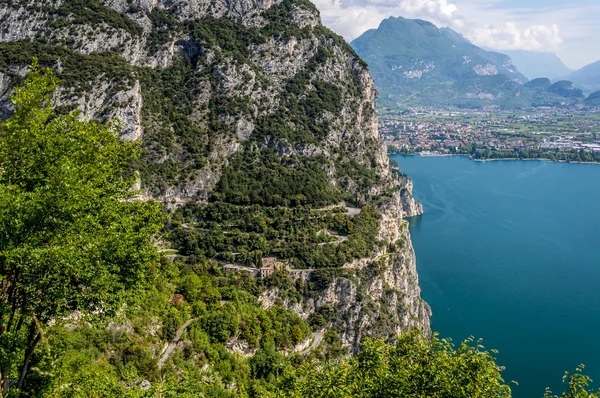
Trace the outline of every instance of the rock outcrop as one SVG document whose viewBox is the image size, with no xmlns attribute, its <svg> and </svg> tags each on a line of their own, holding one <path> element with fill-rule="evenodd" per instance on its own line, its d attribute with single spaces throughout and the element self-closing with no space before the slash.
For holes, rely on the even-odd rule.
<svg viewBox="0 0 600 398">
<path fill-rule="evenodd" d="M 429 333 L 429 307 L 421 300 L 413 250 L 405 218 L 422 213 L 422 207 L 413 199 L 411 180 L 392 171 L 385 148 L 379 143 L 375 107 L 376 92 L 368 68 L 343 39 L 321 25 L 318 10 L 307 0 L 187 0 L 84 0 L 75 4 L 65 1 L 12 0 L 0 3 L 0 115 L 4 120 L 12 111 L 7 100 L 12 86 L 21 82 L 28 65 L 35 56 L 43 66 L 51 67 L 65 83 L 54 100 L 60 111 L 80 110 L 82 117 L 104 120 L 119 118 L 124 139 L 141 141 L 146 151 L 139 165 L 143 197 L 153 197 L 173 207 L 189 201 L 222 200 L 236 205 L 258 203 L 263 199 L 250 195 L 232 198 L 227 186 L 232 181 L 253 181 L 252 168 L 286 170 L 309 182 L 301 185 L 291 178 L 289 198 L 275 196 L 286 204 L 320 205 L 323 200 L 314 199 L 329 191 L 353 201 L 356 206 L 376 204 L 381 214 L 378 248 L 369 257 L 332 271 L 332 276 L 315 297 L 304 297 L 301 303 L 287 302 L 272 289 L 261 298 L 267 306 L 279 300 L 306 318 L 329 307 L 337 314 L 327 324 L 340 330 L 344 342 L 355 347 L 363 335 L 390 336 L 415 327 Z"/>
<path fill-rule="evenodd" d="M 403 216 L 406 218 L 417 216 L 423 214 L 423 205 L 413 197 L 413 184 L 412 180 L 408 177 L 404 175 L 399 177 L 401 189 L 401 194 L 400 192 L 402 206 Z"/>
</svg>

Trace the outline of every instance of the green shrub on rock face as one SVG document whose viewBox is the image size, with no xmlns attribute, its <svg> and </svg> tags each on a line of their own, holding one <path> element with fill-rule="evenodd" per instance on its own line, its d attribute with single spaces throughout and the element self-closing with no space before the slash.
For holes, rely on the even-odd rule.
<svg viewBox="0 0 600 398">
<path fill-rule="evenodd" d="M 290 157 L 286 159 L 271 150 L 258 151 L 260 152 L 246 151 L 240 155 L 234 157 L 224 171 L 214 195 L 214 199 L 234 204 L 241 205 L 259 204 L 266 206 L 300 206 L 308 204 L 318 207 L 338 202 L 343 198 L 343 194 L 330 186 L 328 179 L 322 168 L 323 160 L 318 158 Z"/>
<path fill-rule="evenodd" d="M 47 25 L 50 28 L 55 29 L 68 28 L 79 25 L 88 25 L 93 27 L 105 24 L 110 28 L 122 30 L 127 32 L 134 37 L 142 34 L 142 28 L 126 15 L 104 5 L 99 0 L 79 0 L 77 1 L 67 1 L 63 2 L 58 5 L 46 6 L 30 6 L 30 9 L 36 9 L 47 14 L 49 18 Z"/>
<path fill-rule="evenodd" d="M 208 204 L 188 205 L 181 211 L 186 213 L 185 220 L 195 228 L 173 225 L 168 237 L 180 254 L 191 259 L 196 255 L 246 265 L 261 265 L 263 256 L 275 256 L 289 265 L 299 269 L 314 268 L 338 268 L 355 259 L 370 255 L 380 244 L 377 238 L 381 216 L 373 206 L 362 207 L 360 214 L 352 216 L 345 214 L 344 207 L 313 209 L 306 207 L 265 207 L 258 205 L 245 206 L 219 202 Z M 231 190 L 234 194 L 239 191 Z"/>
</svg>

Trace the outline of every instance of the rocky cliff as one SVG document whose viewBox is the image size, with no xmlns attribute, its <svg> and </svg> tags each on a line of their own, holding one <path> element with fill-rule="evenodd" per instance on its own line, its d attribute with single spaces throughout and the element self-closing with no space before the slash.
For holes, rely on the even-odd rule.
<svg viewBox="0 0 600 398">
<path fill-rule="evenodd" d="M 318 10 L 307 0 L 260 1 L 240 0 L 105 0 L 61 1 L 11 0 L 0 3 L 0 117 L 6 118 L 11 111 L 7 98 L 13 86 L 21 82 L 33 58 L 54 69 L 64 83 L 54 102 L 61 111 L 79 110 L 84 117 L 105 120 L 119 118 L 124 139 L 141 141 L 145 156 L 134 167 L 140 172 L 143 195 L 159 199 L 175 209 L 182 203 L 223 204 L 240 208 L 322 208 L 343 201 L 356 207 L 375 206 L 379 219 L 376 242 L 370 242 L 366 249 L 353 242 L 345 265 L 306 274 L 308 282 L 320 277 L 316 293 L 288 305 L 307 318 L 311 314 L 334 311 L 326 325 L 340 330 L 346 343 L 354 346 L 363 335 L 389 336 L 414 327 L 429 332 L 429 307 L 421 300 L 414 255 L 404 217 L 422 213 L 422 208 L 412 197 L 412 182 L 391 169 L 385 148 L 378 142 L 374 83 L 365 64 L 342 39 L 321 25 Z M 238 250 L 285 257 L 280 237 L 263 235 L 259 251 L 247 242 Z M 275 287 L 262 297 L 265 306 L 272 305 L 279 295 Z M 228 257 L 211 247 L 209 252 L 195 253 L 196 257 Z M 334 242 L 317 243 L 334 250 Z M 293 265 L 296 254 L 287 254 Z"/>
<path fill-rule="evenodd" d="M 332 328 L 339 331 L 342 343 L 356 350 L 362 337 L 368 336 L 389 339 L 401 333 L 414 329 L 420 330 L 426 335 L 430 335 L 429 319 L 431 315 L 430 307 L 420 297 L 420 291 L 414 251 L 410 239 L 406 220 L 400 220 L 400 226 L 396 222 L 402 204 L 397 201 L 396 205 L 384 210 L 381 233 L 388 234 L 387 238 L 396 239 L 394 244 L 365 258 L 345 264 L 342 269 L 325 271 L 315 270 L 292 272 L 292 278 L 300 279 L 304 282 L 315 280 L 322 284 L 318 294 L 304 295 L 300 301 L 287 299 L 279 287 L 269 289 L 259 297 L 266 309 L 278 303 L 297 313 L 304 319 L 312 323 L 311 317 L 316 315 L 324 320 L 322 326 L 327 329 Z"/>
</svg>

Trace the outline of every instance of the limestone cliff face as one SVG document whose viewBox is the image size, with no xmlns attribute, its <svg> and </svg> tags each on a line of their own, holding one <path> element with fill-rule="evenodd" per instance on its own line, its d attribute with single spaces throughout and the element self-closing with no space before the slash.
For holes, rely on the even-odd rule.
<svg viewBox="0 0 600 398">
<path fill-rule="evenodd" d="M 401 188 L 401 197 L 403 216 L 406 218 L 417 216 L 423 214 L 423 207 L 421 203 L 414 198 L 413 193 L 413 183 L 411 179 L 404 175 L 399 177 L 400 184 Z"/>
<path fill-rule="evenodd" d="M 301 302 L 293 302 L 281 297 L 277 288 L 270 289 L 259 298 L 265 307 L 270 307 L 279 301 L 305 319 L 316 313 L 334 313 L 325 327 L 341 331 L 340 336 L 343 343 L 355 350 L 363 337 L 369 336 L 393 340 L 400 333 L 415 329 L 421 330 L 425 336 L 432 335 L 429 323 L 431 310 L 427 303 L 421 299 L 415 255 L 408 228 L 408 222 L 402 218 L 406 207 L 402 193 L 397 193 L 380 205 L 381 220 L 378 238 L 387 244 L 374 252 L 371 256 L 346 264 L 340 272 L 328 276 L 329 282 L 315 297 L 304 297 Z M 299 273 L 292 272 L 292 278 L 300 278 L 307 281 L 321 277 L 318 270 Z"/>
<path fill-rule="evenodd" d="M 142 140 L 148 150 L 145 187 L 152 196 L 178 202 L 207 199 L 229 159 L 259 129 L 253 140 L 259 148 L 276 148 L 282 155 L 319 156 L 329 160 L 328 172 L 334 184 L 344 184 L 348 190 L 357 191 L 356 180 L 338 178 L 347 172 L 339 167 L 373 167 L 384 181 L 370 186 L 366 195 L 378 195 L 388 183 L 388 163 L 386 154 L 377 142 L 378 134 L 374 109 L 375 89 L 367 68 L 343 40 L 321 26 L 318 11 L 308 2 L 247 1 L 188 1 L 120 0 L 86 1 L 76 7 L 68 2 L 50 2 L 31 0 L 14 0 L 0 4 L 0 43 L 5 47 L 3 79 L 19 80 L 10 68 L 24 68 L 34 56 L 64 75 L 71 84 L 57 99 L 57 105 L 81 110 L 85 117 L 108 120 L 117 116 L 123 125 L 124 138 Z M 322 134 L 317 139 L 301 132 L 296 120 L 285 120 L 283 113 L 290 113 L 290 96 L 309 97 L 304 111 Z M 175 110 L 165 108 L 170 95 L 180 95 L 185 103 Z M 278 136 L 269 132 L 273 121 L 286 123 L 286 133 Z M 195 125 L 194 137 L 190 139 L 189 132 L 177 126 L 177 120 Z M 173 73 L 179 74 L 186 87 L 173 87 L 169 79 Z M 322 109 L 313 95 L 319 96 L 328 106 Z M 0 103 L 6 100 L 7 91 L 2 90 Z M 210 132 L 216 127 L 223 131 L 215 135 Z M 102 5 L 93 7 L 86 8 L 87 2 Z"/>
<path fill-rule="evenodd" d="M 329 283 L 315 297 L 303 297 L 302 302 L 293 302 L 281 296 L 278 288 L 269 289 L 259 298 L 266 308 L 280 302 L 287 308 L 296 312 L 306 320 L 313 314 L 330 314 L 326 328 L 332 328 L 339 331 L 342 342 L 353 350 L 358 349 L 361 338 L 368 336 L 392 340 L 398 335 L 406 331 L 415 329 L 420 330 L 427 336 L 432 335 L 429 323 L 431 310 L 427 303 L 420 298 L 420 291 L 414 251 L 411 242 L 407 222 L 396 217 L 401 204 L 397 203 L 398 207 L 392 206 L 384 210 L 384 219 L 381 226 L 381 234 L 395 240 L 394 247 L 388 247 L 375 253 L 370 257 L 346 264 L 341 272 L 329 277 Z M 293 277 L 308 280 L 320 271 L 310 271 L 297 274 Z M 400 221 L 399 225 L 389 221 L 394 218 Z M 385 210 L 391 211 L 386 214 Z"/>
<path fill-rule="evenodd" d="M 422 213 L 422 206 L 412 198 L 412 181 L 391 169 L 385 148 L 379 143 L 375 108 L 376 90 L 366 65 L 341 38 L 322 26 L 317 8 L 306 0 L 96 0 L 70 1 L 15 0 L 0 2 L 0 118 L 5 119 L 13 111 L 7 98 L 13 86 L 21 82 L 34 55 L 42 65 L 51 67 L 66 83 L 54 100 L 60 110 L 79 109 L 84 117 L 105 120 L 119 118 L 124 139 L 141 141 L 146 153 L 139 166 L 144 196 L 159 199 L 172 206 L 189 201 L 201 202 L 221 198 L 219 185 L 225 171 L 238 171 L 262 157 L 275 155 L 279 164 L 290 170 L 309 170 L 311 175 L 324 173 L 327 189 L 346 193 L 361 205 L 376 203 L 381 214 L 378 249 L 369 257 L 345 265 L 315 297 L 304 297 L 301 303 L 286 304 L 304 316 L 328 307 L 340 314 L 327 325 L 339 329 L 346 343 L 355 347 L 363 335 L 391 336 L 414 327 L 429 333 L 429 307 L 421 300 L 413 250 L 405 218 Z M 277 299 L 277 290 L 270 290 L 262 298 L 267 307 Z"/>
</svg>

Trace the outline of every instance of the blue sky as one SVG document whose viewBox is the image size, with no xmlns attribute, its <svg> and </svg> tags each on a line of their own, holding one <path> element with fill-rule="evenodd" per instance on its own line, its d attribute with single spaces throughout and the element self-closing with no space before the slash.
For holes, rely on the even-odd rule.
<svg viewBox="0 0 600 398">
<path fill-rule="evenodd" d="M 343 36 L 349 41 L 357 37 L 367 29 L 376 28 L 383 19 L 392 16 L 399 16 L 429 20 L 440 26 L 447 26 L 461 33 L 477 45 L 495 50 L 524 50 L 554 52 L 558 54 L 568 67 L 576 69 L 600 59 L 600 0 L 409 0 L 313 0 L 320 10 L 324 24 Z"/>
</svg>

